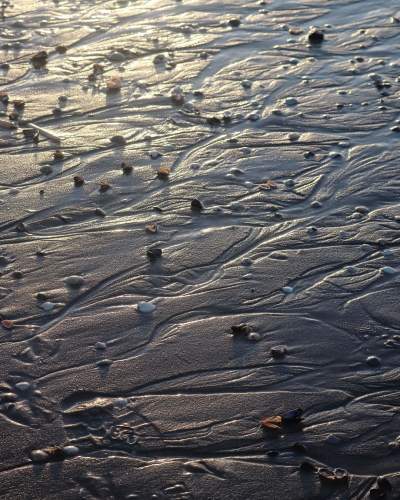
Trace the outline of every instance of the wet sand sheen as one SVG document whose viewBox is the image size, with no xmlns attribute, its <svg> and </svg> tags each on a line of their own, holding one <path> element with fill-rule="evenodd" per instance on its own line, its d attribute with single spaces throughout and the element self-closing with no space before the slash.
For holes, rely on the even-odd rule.
<svg viewBox="0 0 400 500">
<path fill-rule="evenodd" d="M 25 0 L 3 3 L 0 37 L 0 354 L 0 499 L 118 499 L 219 500 L 399 498 L 399 396 L 398 396 L 400 209 L 398 199 L 399 61 L 400 13 L 398 2 L 348 1 L 136 0 L 108 1 Z"/>
</svg>

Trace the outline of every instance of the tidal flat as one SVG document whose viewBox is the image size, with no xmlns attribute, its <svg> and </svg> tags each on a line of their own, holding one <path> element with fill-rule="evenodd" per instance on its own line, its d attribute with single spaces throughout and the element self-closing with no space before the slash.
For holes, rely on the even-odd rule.
<svg viewBox="0 0 400 500">
<path fill-rule="evenodd" d="M 396 0 L 16 0 L 2 0 L 0 12 L 0 500 L 349 500 L 400 499 L 400 196 L 400 4 Z"/>
</svg>

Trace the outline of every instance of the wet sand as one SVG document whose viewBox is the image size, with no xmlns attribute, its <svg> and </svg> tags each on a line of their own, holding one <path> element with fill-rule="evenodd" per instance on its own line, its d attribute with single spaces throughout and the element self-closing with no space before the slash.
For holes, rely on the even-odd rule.
<svg viewBox="0 0 400 500">
<path fill-rule="evenodd" d="M 399 240 L 400 8 L 397 1 L 313 0 L 130 0 L 122 1 L 92 0 L 18 0 L 4 3 L 0 35 L 0 360 L 0 499 L 289 500 L 400 498 Z"/>
</svg>

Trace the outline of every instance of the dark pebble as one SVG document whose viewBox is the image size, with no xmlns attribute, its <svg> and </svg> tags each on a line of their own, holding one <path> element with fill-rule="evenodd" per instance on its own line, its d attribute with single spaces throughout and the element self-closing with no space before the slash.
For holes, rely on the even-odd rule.
<svg viewBox="0 0 400 500">
<path fill-rule="evenodd" d="M 312 44 L 321 44 L 324 40 L 324 33 L 321 31 L 316 29 L 312 29 L 308 34 L 308 41 Z"/>
<path fill-rule="evenodd" d="M 0 95 L 0 102 L 5 105 L 7 105 L 9 101 L 9 97 L 7 93 L 1 92 Z"/>
<path fill-rule="evenodd" d="M 108 183 L 103 181 L 103 182 L 100 183 L 99 191 L 102 193 L 104 193 L 111 189 L 111 185 Z"/>
<path fill-rule="evenodd" d="M 64 153 L 62 151 L 58 150 L 57 150 L 53 153 L 53 157 L 55 161 L 60 161 L 64 159 Z"/>
<path fill-rule="evenodd" d="M 191 202 L 191 209 L 194 211 L 201 211 L 205 208 L 200 200 L 195 198 Z"/>
<path fill-rule="evenodd" d="M 125 164 L 127 163 L 122 162 L 121 164 L 121 168 L 123 172 L 124 175 L 130 175 L 132 173 L 133 169 L 134 168 L 130 165 Z"/>
<path fill-rule="evenodd" d="M 56 50 L 57 53 L 61 54 L 65 54 L 67 51 L 67 47 L 63 45 L 58 45 L 60 46 L 57 46 L 55 50 Z"/>
<path fill-rule="evenodd" d="M 95 214 L 100 216 L 105 218 L 106 214 L 102 209 L 97 207 L 95 210 Z"/>
<path fill-rule="evenodd" d="M 147 255 L 150 260 L 155 260 L 162 257 L 162 249 L 160 248 L 151 248 L 147 249 Z"/>
<path fill-rule="evenodd" d="M 31 58 L 31 63 L 35 69 L 40 69 L 46 66 L 48 59 L 48 55 L 46 51 L 41 51 L 37 53 Z"/>
<path fill-rule="evenodd" d="M 233 18 L 229 20 L 229 25 L 232 27 L 239 27 L 241 23 L 240 19 L 236 18 Z"/>
<path fill-rule="evenodd" d="M 28 128 L 22 130 L 23 135 L 28 139 L 33 139 L 37 132 L 36 130 Z"/>
<path fill-rule="evenodd" d="M 221 125 L 221 120 L 217 117 L 208 117 L 207 119 L 207 123 L 212 126 L 217 126 Z"/>
<path fill-rule="evenodd" d="M 74 182 L 75 187 L 79 187 L 83 186 L 85 182 L 83 178 L 84 177 L 78 176 L 74 176 L 73 180 Z"/>
<path fill-rule="evenodd" d="M 374 356 L 369 356 L 366 360 L 367 365 L 371 367 L 380 367 L 381 365 L 381 361 L 378 357 Z"/>
<path fill-rule="evenodd" d="M 242 323 L 240 324 L 231 326 L 231 333 L 234 335 L 246 335 L 251 332 L 251 330 L 250 326 L 244 323 Z"/>
<path fill-rule="evenodd" d="M 16 279 L 20 279 L 23 278 L 23 273 L 20 271 L 15 271 L 12 273 L 12 277 Z"/>
<path fill-rule="evenodd" d="M 302 420 L 302 416 L 304 412 L 302 408 L 296 408 L 298 409 L 290 410 L 283 415 L 282 414 L 282 418 L 283 422 L 288 424 L 301 422 L 300 421 Z"/>
<path fill-rule="evenodd" d="M 392 490 L 392 486 L 389 480 L 385 477 L 381 477 L 383 476 L 377 478 L 377 484 L 379 488 L 387 492 L 389 492 Z"/>
<path fill-rule="evenodd" d="M 305 445 L 301 443 L 294 443 L 292 447 L 293 451 L 295 451 L 297 453 L 306 453 L 307 451 L 307 449 Z"/>
<path fill-rule="evenodd" d="M 276 347 L 272 347 L 270 351 L 271 355 L 274 359 L 282 359 L 287 353 L 287 348 L 284 346 L 274 346 Z"/>
<path fill-rule="evenodd" d="M 116 135 L 112 137 L 111 136 L 110 140 L 113 144 L 118 145 L 126 145 L 126 138 L 121 135 Z"/>
<path fill-rule="evenodd" d="M 305 461 L 300 464 L 300 470 L 304 472 L 313 472 L 315 469 L 315 467 L 311 462 Z"/>
<path fill-rule="evenodd" d="M 22 111 L 25 107 L 25 102 L 21 100 L 17 100 L 13 102 L 14 108 L 18 111 Z"/>
<path fill-rule="evenodd" d="M 38 292 L 36 295 L 36 299 L 39 301 L 43 302 L 48 300 L 48 296 L 45 294 L 41 292 Z"/>
<path fill-rule="evenodd" d="M 386 498 L 386 492 L 378 487 L 373 487 L 369 492 L 370 499 L 371 498 L 376 499 L 382 499 Z"/>
</svg>

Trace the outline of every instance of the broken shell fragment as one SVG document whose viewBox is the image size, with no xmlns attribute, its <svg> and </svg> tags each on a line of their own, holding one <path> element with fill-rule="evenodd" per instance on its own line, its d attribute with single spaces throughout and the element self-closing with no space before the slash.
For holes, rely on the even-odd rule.
<svg viewBox="0 0 400 500">
<path fill-rule="evenodd" d="M 162 179 L 167 179 L 171 172 L 171 170 L 169 167 L 163 166 L 159 168 L 158 173 L 158 177 Z"/>
<path fill-rule="evenodd" d="M 260 424 L 263 429 L 271 430 L 276 431 L 280 431 L 282 427 L 281 427 L 283 422 L 281 416 L 271 416 L 273 417 L 268 417 L 262 418 Z"/>
<path fill-rule="evenodd" d="M 156 223 L 151 223 L 153 224 L 147 224 L 145 227 L 146 232 L 153 234 L 155 234 L 157 232 L 158 228 Z"/>
<path fill-rule="evenodd" d="M 121 78 L 118 76 L 113 76 L 108 79 L 106 83 L 106 87 L 107 93 L 116 93 L 120 92 L 122 84 Z"/>
</svg>

